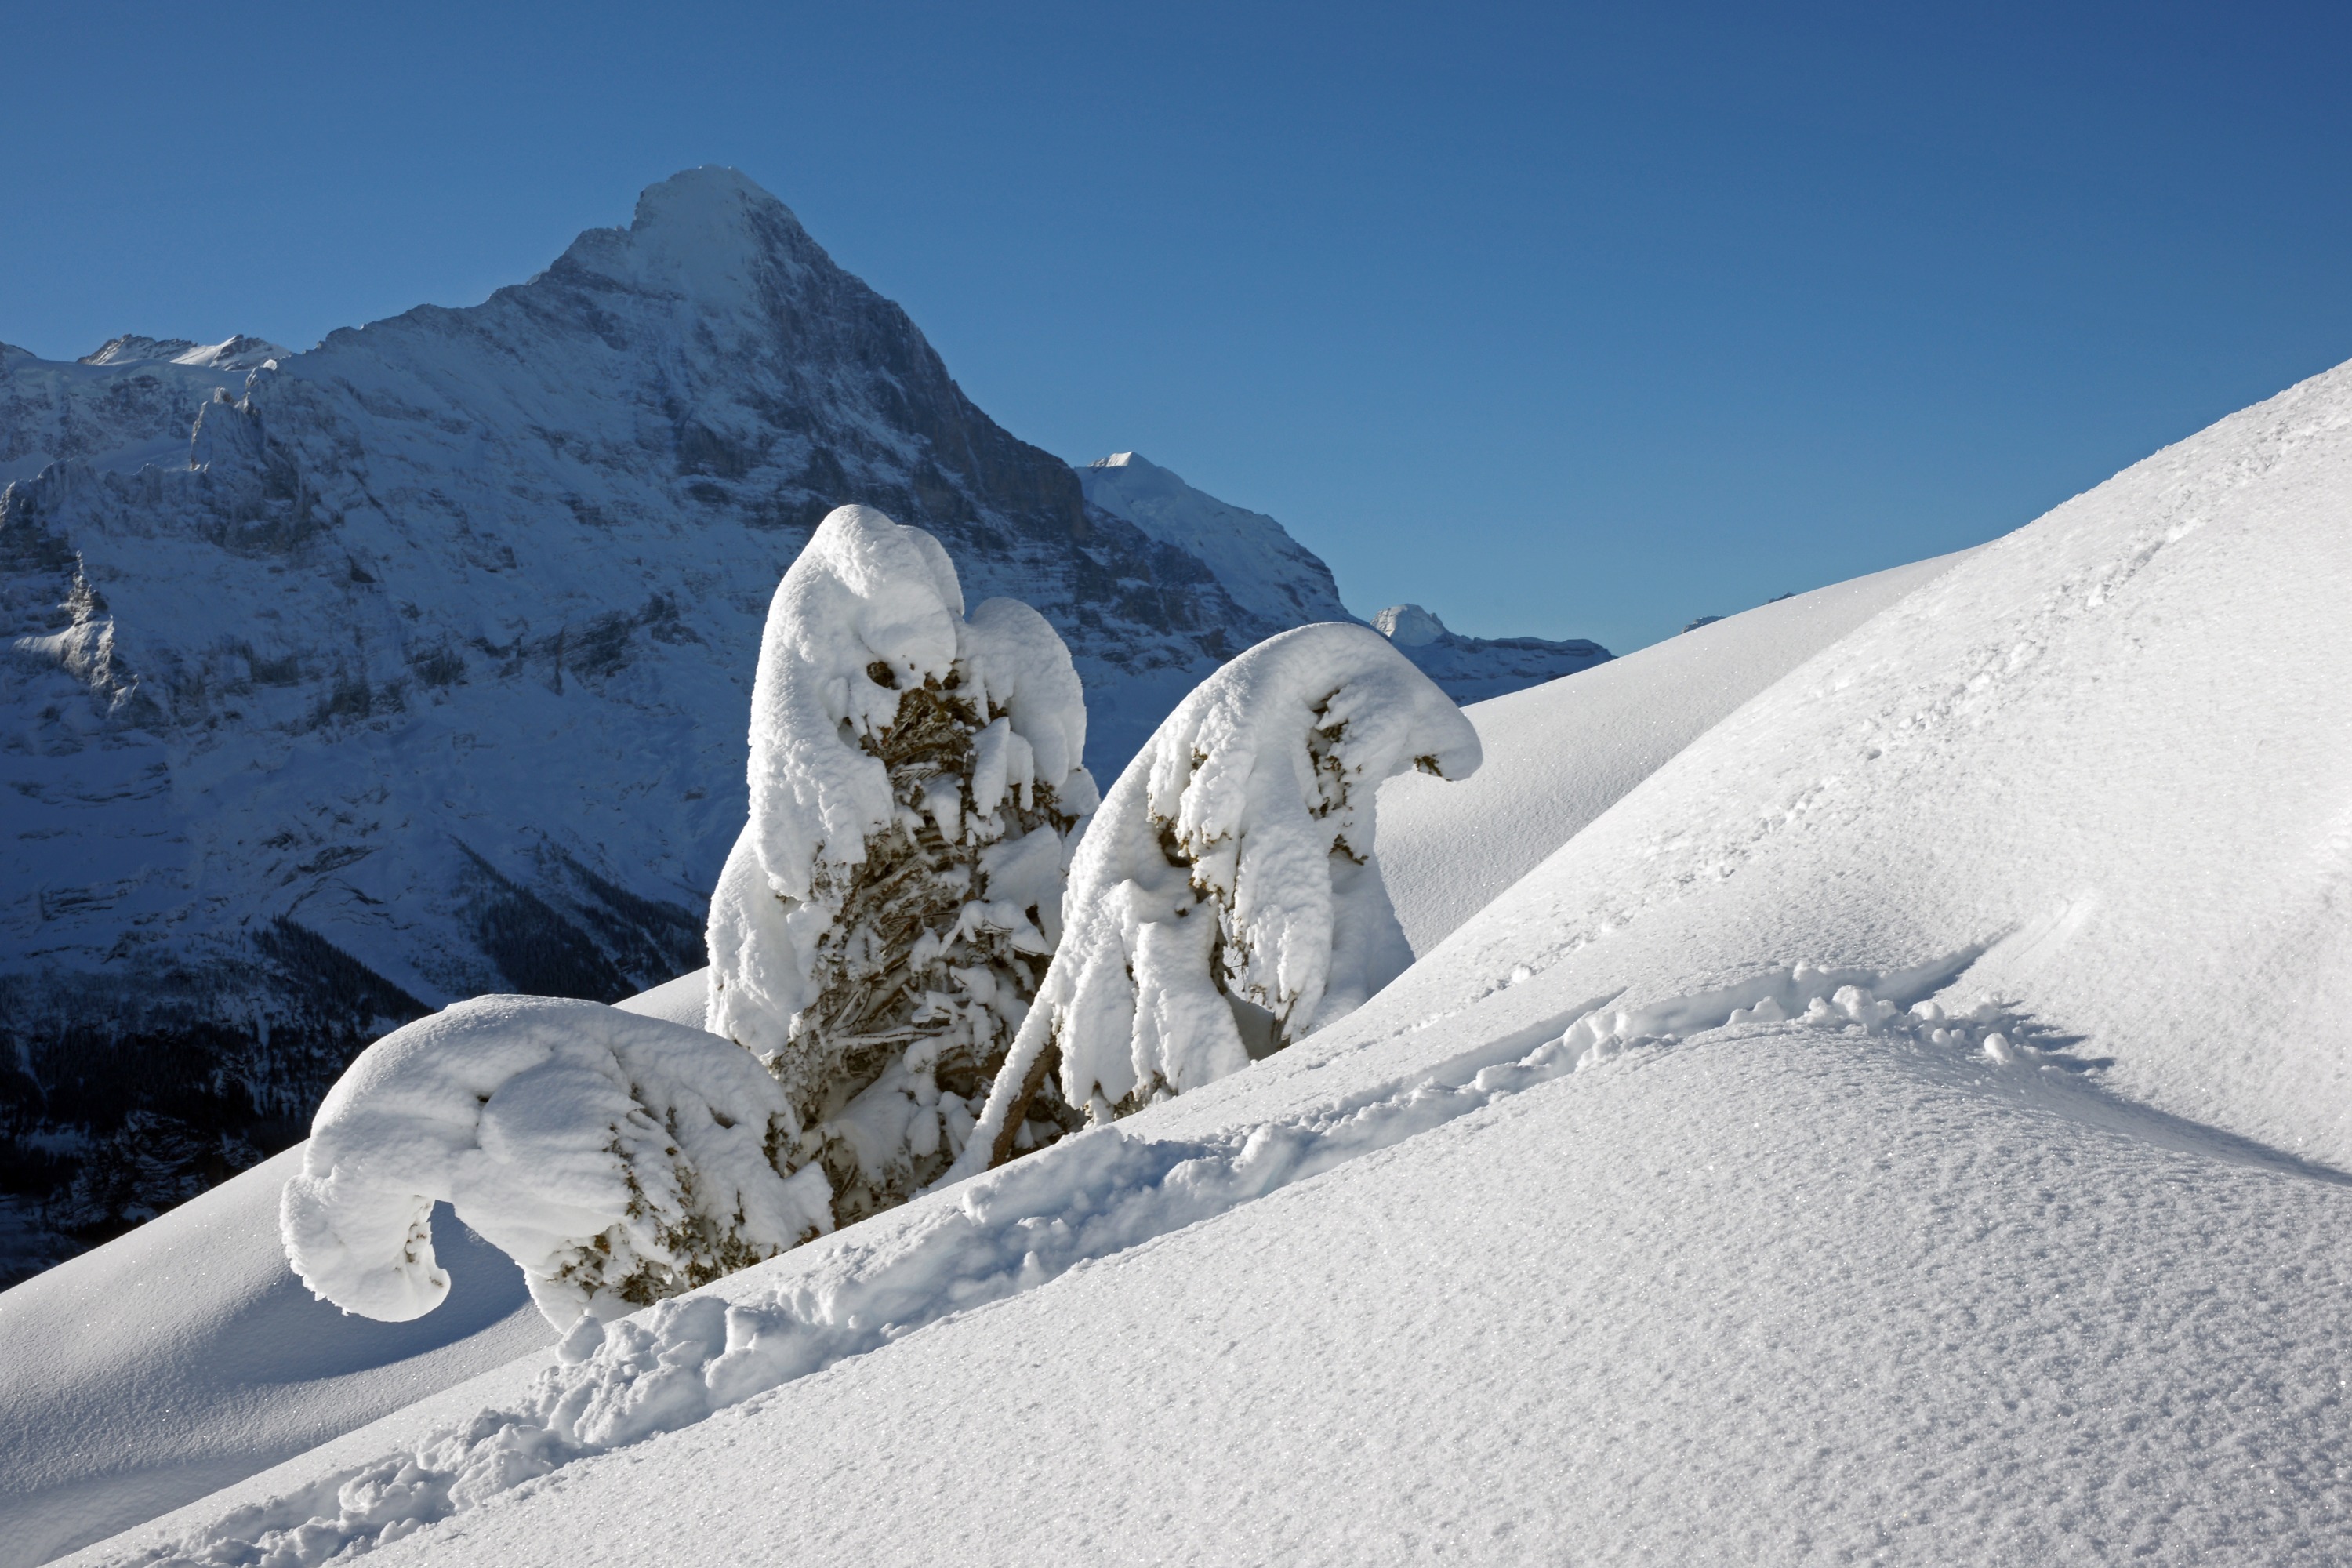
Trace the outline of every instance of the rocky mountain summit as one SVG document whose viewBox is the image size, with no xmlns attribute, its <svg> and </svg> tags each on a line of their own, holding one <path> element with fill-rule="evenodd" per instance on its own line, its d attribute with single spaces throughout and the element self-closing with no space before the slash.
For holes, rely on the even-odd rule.
<svg viewBox="0 0 2352 1568">
<path fill-rule="evenodd" d="M 1008 434 L 969 401 L 907 314 L 834 263 L 783 205 L 733 170 L 699 168 L 646 190 L 628 227 L 587 231 L 544 272 L 466 310 L 425 306 L 294 353 L 244 336 L 215 344 L 126 335 L 71 364 L 0 350 L 0 770 L 12 805 L 0 844 L 0 1280 L 139 1219 L 300 1136 L 320 1093 L 360 1047 L 394 1024 L 485 990 L 612 999 L 701 964 L 704 905 L 745 811 L 744 726 L 761 628 L 779 577 L 830 509 L 855 500 L 929 531 L 948 548 L 971 597 L 1017 596 L 1042 611 L 1067 644 L 1087 686 L 1089 763 L 1107 782 L 1181 696 L 1231 655 L 1290 625 L 1347 616 L 1328 568 L 1268 519 L 1216 502 L 1138 459 L 1080 471 Z"/>
</svg>

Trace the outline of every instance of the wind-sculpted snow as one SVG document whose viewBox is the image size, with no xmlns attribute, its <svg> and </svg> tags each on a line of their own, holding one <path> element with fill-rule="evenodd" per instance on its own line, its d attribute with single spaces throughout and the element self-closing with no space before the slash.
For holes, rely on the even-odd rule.
<svg viewBox="0 0 2352 1568">
<path fill-rule="evenodd" d="M 1057 1063 L 1060 1100 L 1097 1121 L 1240 1070 L 1253 1054 L 1241 1021 L 1253 1020 L 1260 1055 L 1348 1014 L 1412 962 L 1376 862 L 1377 792 L 1382 780 L 1412 768 L 1454 779 L 1474 772 L 1481 756 L 1475 732 L 1448 698 L 1372 632 L 1334 622 L 1286 632 L 1243 654 L 1184 700 L 1117 781 L 1081 841 L 1072 868 L 1062 942 L 955 1171 L 967 1174 L 1011 1156 L 1050 1064 Z"/>
<path fill-rule="evenodd" d="M 1290 625 L 1239 605 L 1207 563 L 1088 504 L 1066 463 L 1013 437 L 968 401 L 906 313 L 839 268 L 782 204 L 731 170 L 699 169 L 647 190 L 629 227 L 588 231 L 543 273 L 463 310 L 424 307 L 247 370 L 245 351 L 92 364 L 62 366 L 0 352 L 0 721 L 22 740 L 0 762 L 14 827 L 0 847 L 0 1049 L 51 1118 L 21 1133 L 69 1155 L 109 1140 L 131 1109 L 162 1118 L 152 1137 L 127 1139 L 106 1178 L 135 1184 L 183 1143 L 230 1152 L 282 1140 L 366 1041 L 451 999 L 495 991 L 616 998 L 702 963 L 705 900 L 746 816 L 740 726 L 771 590 L 824 515 L 845 502 L 876 506 L 937 536 L 974 598 L 1020 597 L 1058 629 L 1087 685 L 1096 763 L 1116 768 L 1186 690 L 1234 652 Z M 1282 567 L 1313 602 L 1331 594 L 1328 573 L 1302 552 Z"/>
<path fill-rule="evenodd" d="M 463 1003 L 378 1040 L 354 1063 L 322 1104 L 299 1172 L 286 1183 L 280 1220 L 289 1260 L 312 1291 L 353 1313 L 402 1322 L 435 1310 L 451 1289 L 434 1250 L 429 1221 L 436 1201 L 521 1265 L 533 1299 L 555 1327 L 567 1328 L 584 1312 L 614 1317 L 769 1257 L 833 1226 L 821 1171 L 781 1175 L 771 1158 L 775 1142 L 798 1131 L 783 1090 L 750 1054 L 710 1034 L 584 1002 L 498 995 Z"/>
<path fill-rule="evenodd" d="M 1569 1017 L 1511 1031 L 1441 1064 L 1412 1083 L 1390 1085 L 1302 1113 L 1202 1140 L 1158 1139 L 1113 1125 L 1091 1130 L 936 1197 L 895 1237 L 868 1246 L 843 1236 L 818 1262 L 768 1288 L 740 1278 L 727 1296 L 700 1292 L 614 1323 L 582 1318 L 519 1407 L 486 1410 L 403 1451 L 341 1472 L 125 1560 L 143 1564 L 311 1564 L 396 1541 L 587 1457 L 640 1443 L 986 1304 L 1030 1292 L 1085 1264 L 1111 1258 L 1452 1122 L 1575 1071 L 1680 1044 L 1675 1026 L 1692 1032 L 1775 1021 L 1759 1014 L 1786 1014 L 1843 1036 L 1911 1038 L 1961 1056 L 1990 1050 L 2005 1062 L 2032 1051 L 2028 1026 L 1989 1002 L 1960 1018 L 1927 1001 L 1906 1015 L 1899 1005 L 1941 987 L 1977 956 L 1971 950 L 1896 974 L 1822 971 L 1804 963 L 1769 972 L 1730 992 L 1678 998 L 1632 1013 L 1601 1001 Z"/>
</svg>

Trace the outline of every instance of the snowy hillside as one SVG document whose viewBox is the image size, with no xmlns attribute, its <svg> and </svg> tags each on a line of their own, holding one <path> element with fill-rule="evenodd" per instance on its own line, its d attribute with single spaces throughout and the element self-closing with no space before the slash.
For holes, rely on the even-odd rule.
<svg viewBox="0 0 2352 1568">
<path fill-rule="evenodd" d="M 292 1150 L 214 1192 L 0 1296 L 0 1364 L 47 1368 L 40 1377 L 0 1381 L 0 1429 L 24 1435 L 13 1449 L 0 1437 L 0 1568 L 25 1568 L 48 1552 L 112 1532 L 289 1457 L 322 1436 L 376 1420 L 409 1399 L 486 1371 L 550 1336 L 511 1263 L 467 1239 L 444 1208 L 436 1227 L 459 1294 L 427 1317 L 396 1327 L 345 1316 L 309 1297 L 286 1266 L 278 1239 L 278 1191 L 300 1157 Z M 1792 605 L 1737 616 L 1709 638 L 1658 644 L 1610 665 L 1598 703 L 1578 682 L 1468 709 L 1488 760 L 1463 784 L 1400 776 L 1381 790 L 1380 854 L 1401 921 L 1423 944 L 1503 890 L 1606 805 L 1741 701 L 1947 563 L 1931 563 L 1819 591 Z M 700 970 L 622 1005 L 699 1028 L 708 988 Z M 238 1381 L 265 1358 L 277 1365 L 261 1384 Z M 68 1408 L 85 1413 L 61 1432 L 49 1413 Z M 168 1423 L 152 1418 L 159 1406 L 183 1413 Z M 1445 790 L 1468 809 L 1444 813 Z"/>
<path fill-rule="evenodd" d="M 1341 604 L 1328 566 L 1295 541 L 1273 518 L 1228 504 L 1192 487 L 1175 474 L 1129 451 L 1104 458 L 1076 470 L 1089 502 L 1135 525 L 1148 535 L 1208 563 L 1238 603 L 1268 621 L 1353 620 Z"/>
<path fill-rule="evenodd" d="M 2352 366 L 2231 417 L 1916 584 L 1849 631 L 1820 603 L 1805 617 L 1834 639 L 1696 736 L 1345 1020 L 1249 1068 L 453 1389 L 73 1559 L 84 1563 L 310 1561 L 362 1546 L 393 1562 L 737 1562 L 745 1550 L 866 1561 L 1840 1560 L 2329 1563 L 2352 1554 L 2352 1449 L 2340 1350 L 2352 1332 L 2352 711 L 2340 607 L 2352 585 Z M 1462 813 L 1464 858 L 1499 861 L 1472 807 Z M 1676 641 L 1702 650 L 1738 619 Z"/>
<path fill-rule="evenodd" d="M 590 230 L 545 272 L 465 310 L 425 307 L 289 355 L 244 338 L 212 347 L 124 338 L 79 365 L 0 352 L 0 458 L 19 479 L 0 498 L 0 635 L 11 644 L 0 702 L 14 830 L 0 846 L 0 1160 L 13 1194 L 54 1188 L 56 1223 L 105 1235 L 297 1136 L 323 1087 L 367 1038 L 433 1005 L 488 990 L 613 998 L 699 964 L 705 900 L 743 815 L 742 718 L 767 597 L 819 518 L 840 501 L 871 501 L 942 539 L 973 595 L 1024 598 L 1057 626 L 1087 682 L 1091 762 L 1112 772 L 1180 696 L 1220 661 L 1330 599 L 1328 573 L 1298 550 L 1229 585 L 1207 561 L 1088 503 L 1067 465 L 1003 432 L 964 397 L 907 315 L 835 265 L 784 206 L 733 172 L 706 167 L 648 189 L 629 228 Z M 0 1279 L 68 1243 L 0 1212 Z"/>
</svg>

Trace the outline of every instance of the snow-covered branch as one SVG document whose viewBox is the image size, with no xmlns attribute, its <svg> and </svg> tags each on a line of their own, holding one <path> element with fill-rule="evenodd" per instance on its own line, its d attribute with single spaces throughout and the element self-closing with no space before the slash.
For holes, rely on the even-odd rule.
<svg viewBox="0 0 2352 1568">
<path fill-rule="evenodd" d="M 534 1300 L 559 1328 L 588 1310 L 613 1318 L 769 1257 L 833 1226 L 821 1175 L 779 1173 L 772 1150 L 794 1130 L 783 1090 L 752 1057 L 705 1032 L 583 1001 L 492 995 L 462 1003 L 390 1034 L 362 1052 L 320 1108 L 300 1173 L 289 1180 L 281 1199 L 281 1234 L 292 1267 L 316 1294 L 357 1315 L 402 1321 L 430 1312 L 449 1291 L 448 1275 L 436 1265 L 428 1222 L 436 1200 L 522 1266 Z"/>
<path fill-rule="evenodd" d="M 1480 742 L 1458 707 L 1376 632 L 1333 622 L 1297 628 L 1255 646 L 1202 683 L 1170 717 L 1117 781 L 1076 851 L 1065 908 L 1067 931 L 954 1173 L 975 1173 L 1024 1147 L 1024 1124 L 1051 1080 L 1063 1101 L 1097 1122 L 1216 1079 L 1350 1012 L 1412 962 L 1375 861 L 1376 795 L 1381 781 L 1412 767 L 1457 779 L 1479 765 Z"/>
<path fill-rule="evenodd" d="M 711 905 L 709 1025 L 763 1059 L 783 1087 L 797 1120 L 785 1167 L 823 1166 L 841 1223 L 905 1199 L 954 1158 L 1058 939 L 1066 837 L 1097 800 L 1081 762 L 1087 721 L 1080 682 L 1060 637 L 1030 606 L 1002 598 L 979 605 L 967 621 L 955 569 L 932 536 L 863 507 L 844 507 L 828 516 L 778 588 L 765 635 L 752 703 L 750 818 L 723 871 Z"/>
</svg>

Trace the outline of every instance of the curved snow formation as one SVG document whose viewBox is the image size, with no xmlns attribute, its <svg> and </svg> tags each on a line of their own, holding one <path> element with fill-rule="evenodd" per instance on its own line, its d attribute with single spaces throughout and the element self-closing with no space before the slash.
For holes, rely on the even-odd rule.
<svg viewBox="0 0 2352 1568">
<path fill-rule="evenodd" d="M 522 1266 L 533 1300 L 559 1328 L 587 1312 L 614 1317 L 789 1247 L 833 1225 L 821 1171 L 783 1177 L 772 1163 L 772 1143 L 792 1125 L 783 1090 L 752 1057 L 715 1036 L 587 1002 L 499 995 L 475 999 L 395 1031 L 365 1050 L 322 1102 L 300 1170 L 285 1184 L 280 1219 L 288 1259 L 311 1290 L 351 1312 L 397 1322 L 434 1310 L 451 1289 L 436 1258 L 429 1221 L 436 1201 Z"/>
<path fill-rule="evenodd" d="M 554 1342 L 515 1265 L 441 1210 L 436 1215 L 436 1259 L 453 1278 L 451 1297 L 426 1319 L 394 1324 L 346 1314 L 315 1298 L 287 1268 L 278 1222 L 282 1186 L 304 1158 L 297 1146 L 118 1237 L 0 1294 L 0 1568 L 26 1568 L 203 1496 L 437 1392 Z"/>
<path fill-rule="evenodd" d="M 1064 910 L 1067 931 L 956 1170 L 965 1174 L 1007 1156 L 1050 1052 L 1058 1057 L 1061 1099 L 1098 1123 L 1158 1096 L 1196 1088 L 1248 1065 L 1242 1019 L 1252 1017 L 1264 1036 L 1259 1054 L 1345 1016 L 1412 962 L 1381 881 L 1376 854 L 1377 794 L 1380 782 L 1408 768 L 1459 778 L 1479 766 L 1478 736 L 1449 698 L 1375 632 L 1329 622 L 1279 634 L 1235 658 L 1181 703 L 1121 774 L 1078 846 Z"/>
</svg>

